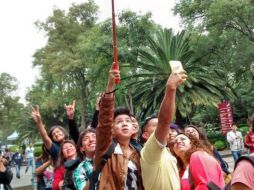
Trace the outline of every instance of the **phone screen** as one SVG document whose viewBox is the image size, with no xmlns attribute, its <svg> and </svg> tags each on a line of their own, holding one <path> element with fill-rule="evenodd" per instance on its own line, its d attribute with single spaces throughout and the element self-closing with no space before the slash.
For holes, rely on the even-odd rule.
<svg viewBox="0 0 254 190">
<path fill-rule="evenodd" d="M 183 71 L 184 71 L 183 67 L 181 62 L 179 61 L 171 60 L 173 61 L 169 61 L 169 62 L 171 69 L 172 73 L 179 73 Z"/>
</svg>

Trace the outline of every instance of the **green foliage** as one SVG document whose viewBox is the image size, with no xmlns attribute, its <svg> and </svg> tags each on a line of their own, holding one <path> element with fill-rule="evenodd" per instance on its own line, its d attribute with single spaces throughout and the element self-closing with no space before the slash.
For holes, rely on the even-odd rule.
<svg viewBox="0 0 254 190">
<path fill-rule="evenodd" d="M 218 150 L 222 150 L 226 148 L 227 146 L 227 145 L 224 141 L 218 140 L 220 141 L 216 141 L 214 144 L 215 148 Z"/>
<path fill-rule="evenodd" d="M 20 98 L 14 95 L 18 87 L 18 82 L 16 78 L 6 73 L 1 73 L 0 76 L 0 139 L 2 142 L 6 142 L 6 137 L 12 133 L 16 128 L 16 121 L 20 116 L 22 113 L 23 105 L 19 102 Z"/>
<path fill-rule="evenodd" d="M 192 40 L 192 47 L 197 49 L 193 57 L 201 62 L 208 62 L 221 71 L 220 77 L 224 79 L 234 90 L 237 96 L 228 98 L 233 105 L 234 111 L 234 117 L 236 121 L 243 122 L 250 115 L 254 112 L 253 107 L 253 79 L 254 73 L 253 68 L 254 46 L 254 5 L 252 0 L 239 1 L 237 0 L 221 0 L 205 1 L 195 0 L 191 1 L 187 0 L 181 0 L 176 4 L 175 13 L 180 15 L 188 31 L 194 34 L 194 38 Z M 228 99 L 224 97 L 223 99 Z"/>
<path fill-rule="evenodd" d="M 238 125 L 238 129 L 237 130 L 241 132 L 244 137 L 249 130 L 249 128 L 246 124 L 244 125 Z"/>
<path fill-rule="evenodd" d="M 209 143 L 210 141 L 213 145 L 216 141 L 225 141 L 225 135 L 224 137 L 220 131 L 208 131 L 207 136 L 209 140 Z"/>
<path fill-rule="evenodd" d="M 20 148 L 18 145 L 13 145 L 8 149 L 12 152 L 16 152 L 16 150 Z"/>
<path fill-rule="evenodd" d="M 42 154 L 42 150 L 41 146 L 35 146 L 34 149 L 34 156 L 37 157 L 41 155 Z"/>
<path fill-rule="evenodd" d="M 190 58 L 193 52 L 190 46 L 190 36 L 183 31 L 174 35 L 172 30 L 165 29 L 157 31 L 156 35 L 150 37 L 148 46 L 140 51 L 140 60 L 138 63 L 138 73 L 127 78 L 131 80 L 128 86 L 134 86 L 135 84 L 136 89 L 134 97 L 134 101 L 139 107 L 140 113 L 142 117 L 157 110 L 163 97 L 166 82 L 170 72 L 170 68 L 168 62 L 170 60 L 180 60 L 188 74 L 188 79 L 177 91 L 177 109 L 183 117 L 192 112 L 192 107 L 199 105 L 217 105 L 217 102 L 223 97 L 234 96 L 233 92 L 225 81 L 219 76 L 216 68 L 209 68 L 205 62 L 201 65 Z"/>
</svg>

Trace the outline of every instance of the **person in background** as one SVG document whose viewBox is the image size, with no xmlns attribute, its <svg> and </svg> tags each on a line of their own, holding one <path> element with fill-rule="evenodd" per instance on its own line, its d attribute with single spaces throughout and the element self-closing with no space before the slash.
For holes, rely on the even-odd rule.
<svg viewBox="0 0 254 190">
<path fill-rule="evenodd" d="M 130 114 L 131 119 L 133 127 L 133 134 L 131 139 L 130 140 L 130 144 L 138 150 L 141 150 L 142 148 L 142 146 L 139 138 L 140 128 L 139 124 L 136 118 L 133 114 Z"/>
<path fill-rule="evenodd" d="M 9 166 L 11 162 L 10 162 L 12 158 L 13 154 L 13 152 L 10 152 L 12 151 L 8 148 L 6 148 L 4 154 L 5 159 L 7 159 Z"/>
<path fill-rule="evenodd" d="M 40 190 L 52 190 L 52 186 L 54 173 L 54 169 L 52 165 L 52 160 L 51 162 L 50 156 L 44 144 L 42 146 L 42 154 L 36 159 L 35 164 L 36 166 L 35 173 L 37 177 L 37 189 Z"/>
<path fill-rule="evenodd" d="M 249 130 L 246 134 L 245 139 L 245 145 L 249 150 L 250 153 L 254 153 L 254 126 L 253 119 L 254 118 L 250 117 L 247 119 L 248 127 L 249 125 Z"/>
<path fill-rule="evenodd" d="M 27 165 L 25 170 L 26 174 L 28 170 L 31 165 L 32 172 L 33 171 L 33 167 L 34 167 L 33 163 L 34 155 L 34 148 L 31 143 L 30 143 L 28 147 L 26 148 L 25 152 L 25 156 L 27 161 Z"/>
<path fill-rule="evenodd" d="M 178 135 L 180 131 L 178 125 L 177 125 L 173 123 L 171 123 L 169 127 L 169 134 L 167 142 L 167 146 L 170 150 L 172 154 L 173 150 L 173 148 L 175 143 L 175 139 L 177 135 Z"/>
<path fill-rule="evenodd" d="M 238 124 L 234 123 L 231 125 L 231 129 L 227 134 L 227 140 L 230 145 L 231 152 L 235 163 L 236 163 L 236 162 L 241 155 L 242 153 L 242 151 L 244 147 L 242 133 L 239 131 L 237 131 L 237 125 Z"/>
<path fill-rule="evenodd" d="M 145 144 L 148 139 L 155 130 L 157 128 L 158 124 L 158 117 L 156 113 L 155 113 L 150 116 L 146 118 L 141 129 L 142 129 L 141 139 L 143 144 Z"/>
<path fill-rule="evenodd" d="M 23 159 L 23 158 L 22 154 L 21 154 L 19 149 L 17 147 L 16 151 L 12 157 L 12 161 L 15 165 L 16 172 L 16 176 L 19 180 L 20 176 L 20 172 L 21 166 Z"/>
<path fill-rule="evenodd" d="M 13 174 L 10 167 L 9 168 L 9 163 L 8 158 L 3 157 L 5 156 L 0 155 L 0 188 L 2 188 L 4 190 L 12 190 L 12 189 L 10 185 L 11 182 L 13 177 Z"/>
</svg>

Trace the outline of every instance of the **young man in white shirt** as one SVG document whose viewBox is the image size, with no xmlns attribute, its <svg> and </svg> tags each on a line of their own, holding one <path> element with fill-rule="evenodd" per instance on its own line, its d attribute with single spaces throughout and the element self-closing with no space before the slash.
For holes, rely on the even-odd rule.
<svg viewBox="0 0 254 190">
<path fill-rule="evenodd" d="M 230 130 L 227 134 L 227 140 L 230 145 L 230 147 L 234 161 L 235 163 L 241 155 L 243 148 L 244 147 L 242 133 L 239 131 L 237 131 L 237 124 L 235 123 L 234 122 L 231 126 L 231 132 Z"/>
</svg>

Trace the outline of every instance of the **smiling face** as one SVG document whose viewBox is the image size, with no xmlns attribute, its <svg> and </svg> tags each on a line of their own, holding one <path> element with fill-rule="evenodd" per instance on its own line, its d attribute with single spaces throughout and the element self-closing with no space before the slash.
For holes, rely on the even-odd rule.
<svg viewBox="0 0 254 190">
<path fill-rule="evenodd" d="M 96 134 L 93 132 L 88 132 L 83 136 L 81 144 L 83 145 L 80 147 L 80 151 L 83 152 L 85 152 L 86 155 L 90 154 L 95 152 L 96 142 Z"/>
<path fill-rule="evenodd" d="M 65 139 L 65 135 L 62 130 L 58 129 L 60 128 L 55 128 L 52 132 L 52 137 L 54 141 L 59 143 L 63 141 Z"/>
<path fill-rule="evenodd" d="M 67 160 L 76 159 L 77 155 L 77 150 L 74 144 L 67 142 L 63 144 L 62 149 L 63 157 Z"/>
<path fill-rule="evenodd" d="M 184 132 L 189 135 L 195 137 L 193 138 L 199 139 L 200 138 L 199 135 L 198 131 L 194 128 L 192 127 L 188 127 L 184 129 Z"/>
<path fill-rule="evenodd" d="M 130 139 L 133 133 L 133 127 L 132 122 L 130 116 L 125 114 L 120 114 L 122 115 L 118 115 L 114 120 L 114 122 L 113 135 L 114 135 L 116 139 Z"/>
<path fill-rule="evenodd" d="M 168 140 L 168 144 L 174 143 L 175 141 L 175 139 L 178 133 L 175 129 L 169 128 L 169 135 Z"/>
<path fill-rule="evenodd" d="M 137 134 L 139 130 L 139 125 L 135 117 L 131 116 L 131 119 L 133 127 L 133 134 Z"/>
<path fill-rule="evenodd" d="M 184 156 L 185 152 L 191 148 L 191 142 L 189 138 L 183 134 L 179 134 L 181 135 L 176 136 L 175 140 L 174 149 L 175 154 L 182 159 Z"/>
</svg>

